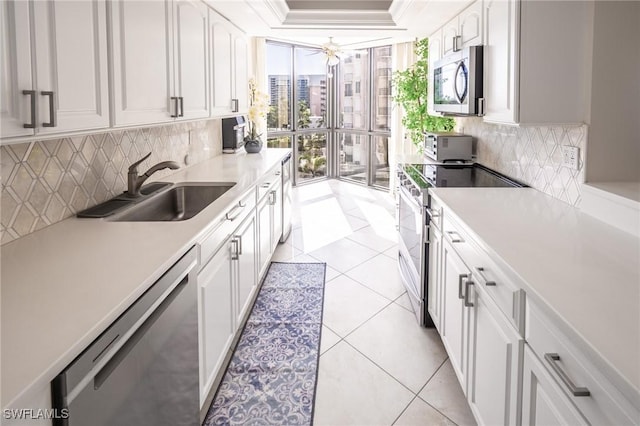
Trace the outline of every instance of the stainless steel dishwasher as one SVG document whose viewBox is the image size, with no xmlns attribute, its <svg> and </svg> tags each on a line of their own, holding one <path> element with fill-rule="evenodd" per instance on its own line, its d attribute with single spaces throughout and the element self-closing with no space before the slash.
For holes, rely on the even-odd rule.
<svg viewBox="0 0 640 426">
<path fill-rule="evenodd" d="M 279 242 L 285 242 L 289 235 L 291 230 L 292 202 L 292 169 L 291 152 L 282 161 L 282 174 L 281 172 L 282 183 L 281 188 L 282 194 L 281 198 L 282 202 L 282 213 L 281 217 L 282 223 L 282 235 Z"/>
<path fill-rule="evenodd" d="M 195 266 L 197 262 L 196 249 L 192 248 L 140 297 L 52 382 L 53 408 L 68 410 L 68 417 L 54 421 L 54 426 L 135 426 L 153 425 L 182 426 L 199 425 L 199 375 L 197 297 Z"/>
</svg>

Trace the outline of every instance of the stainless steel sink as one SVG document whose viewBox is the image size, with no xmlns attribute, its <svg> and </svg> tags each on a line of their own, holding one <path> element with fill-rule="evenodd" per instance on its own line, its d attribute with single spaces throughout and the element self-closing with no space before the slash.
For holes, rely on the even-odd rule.
<svg viewBox="0 0 640 426">
<path fill-rule="evenodd" d="M 120 213 L 114 215 L 111 220 L 116 221 L 180 221 L 192 218 L 236 184 L 224 181 L 214 183 L 186 183 L 176 184 L 166 191 L 160 192 L 141 202 L 134 205 Z"/>
</svg>

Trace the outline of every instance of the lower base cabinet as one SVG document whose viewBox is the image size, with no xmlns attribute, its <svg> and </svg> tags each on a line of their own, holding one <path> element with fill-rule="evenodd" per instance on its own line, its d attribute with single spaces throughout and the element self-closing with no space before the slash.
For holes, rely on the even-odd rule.
<svg viewBox="0 0 640 426">
<path fill-rule="evenodd" d="M 228 239 L 198 275 L 201 323 L 200 329 L 201 351 L 200 403 L 202 404 L 213 384 L 217 373 L 232 342 L 234 334 L 234 317 L 232 309 L 232 293 L 233 289 L 232 274 L 231 239 Z"/>
<path fill-rule="evenodd" d="M 517 425 L 519 417 L 518 409 L 519 369 L 519 362 L 524 340 L 512 327 L 497 306 L 478 288 L 481 284 L 475 281 L 468 291 L 474 291 L 471 300 L 468 343 L 469 361 L 467 384 L 467 397 L 470 407 L 479 424 L 492 425 Z"/>
<path fill-rule="evenodd" d="M 257 286 L 257 278 L 256 221 L 255 214 L 251 213 L 239 227 L 232 240 L 233 245 L 232 258 L 232 263 L 236 292 L 235 297 L 236 301 L 236 305 L 234 310 L 236 314 L 235 324 L 236 328 L 240 326 L 243 318 L 250 306 L 252 298 Z"/>
<path fill-rule="evenodd" d="M 524 349 L 523 374 L 522 411 L 522 424 L 534 426 L 569 425 L 590 425 L 582 416 L 550 375 L 529 346 L 525 344 Z"/>
</svg>

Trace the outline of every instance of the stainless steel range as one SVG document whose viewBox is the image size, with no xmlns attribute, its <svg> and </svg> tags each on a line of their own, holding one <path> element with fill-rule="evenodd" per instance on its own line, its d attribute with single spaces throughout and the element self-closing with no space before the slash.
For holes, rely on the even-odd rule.
<svg viewBox="0 0 640 426">
<path fill-rule="evenodd" d="M 434 214 L 431 210 L 431 201 L 427 190 L 431 187 L 522 187 L 526 186 L 479 164 L 473 163 L 463 164 L 398 164 L 397 210 L 396 215 L 399 243 L 398 265 L 402 281 L 406 289 L 418 321 L 423 326 L 433 328 L 434 324 L 427 310 L 429 245 L 430 222 Z"/>
</svg>

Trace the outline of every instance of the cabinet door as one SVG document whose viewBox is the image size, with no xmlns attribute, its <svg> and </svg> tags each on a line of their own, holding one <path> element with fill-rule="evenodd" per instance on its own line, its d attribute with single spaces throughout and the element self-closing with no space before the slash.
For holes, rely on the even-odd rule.
<svg viewBox="0 0 640 426">
<path fill-rule="evenodd" d="M 517 425 L 519 363 L 520 355 L 524 341 L 512 327 L 498 307 L 491 301 L 486 293 L 474 290 L 473 306 L 469 311 L 470 316 L 469 341 L 468 398 L 472 410 L 480 424 L 493 425 Z M 471 289 L 481 284 L 477 283 Z"/>
<path fill-rule="evenodd" d="M 257 206 L 258 226 L 258 266 L 259 277 L 262 277 L 271 256 L 272 248 L 271 240 L 272 228 L 272 206 L 270 200 L 271 196 L 267 193 Z"/>
<path fill-rule="evenodd" d="M 237 321 L 236 326 L 239 325 L 249 306 L 249 303 L 256 287 L 257 272 L 256 245 L 256 224 L 255 215 L 251 214 L 238 229 L 235 235 L 239 243 L 238 249 L 237 290 L 238 299 L 237 310 Z"/>
<path fill-rule="evenodd" d="M 458 26 L 458 18 L 457 16 L 446 24 L 442 29 L 443 56 L 451 53 L 454 51 L 455 43 L 455 38 L 459 35 Z"/>
<path fill-rule="evenodd" d="M 22 1 L 1 1 L 0 6 L 0 29 L 1 33 L 0 47 L 1 51 L 0 66 L 0 136 L 3 138 L 30 135 L 34 134 L 34 128 L 25 128 L 24 125 L 31 122 L 35 123 L 35 117 L 31 116 L 30 107 L 31 97 L 23 94 L 23 90 L 34 90 L 31 72 L 31 53 L 29 3 Z"/>
<path fill-rule="evenodd" d="M 522 406 L 522 425 L 538 426 L 567 425 L 585 425 L 589 424 L 563 392 L 538 359 L 529 346 L 524 344 Z"/>
<path fill-rule="evenodd" d="M 482 1 L 478 0 L 462 12 L 459 16 L 459 27 L 460 43 L 459 47 L 461 48 L 471 46 L 482 45 L 482 13 L 483 15 L 482 6 Z"/>
<path fill-rule="evenodd" d="M 159 122 L 172 121 L 175 114 L 175 103 L 170 98 L 173 94 L 173 55 L 172 36 L 173 32 L 171 11 L 172 5 L 171 0 L 155 1 L 143 1 L 115 0 L 110 3 L 112 9 L 111 18 L 111 44 L 113 52 L 113 62 L 112 67 L 113 83 L 114 125 L 149 124 Z"/>
<path fill-rule="evenodd" d="M 180 112 L 184 119 L 203 118 L 209 116 L 210 103 L 209 98 L 208 21 L 208 7 L 203 3 L 185 2 L 175 2 L 174 14 L 175 18 L 175 60 L 176 88 L 175 95 L 181 97 L 182 108 Z"/>
<path fill-rule="evenodd" d="M 283 228 L 282 227 L 282 187 L 281 183 L 274 186 L 272 193 L 272 224 L 271 247 L 271 255 L 274 252 L 282 235 Z"/>
<path fill-rule="evenodd" d="M 438 330 L 442 330 L 441 306 L 442 294 L 443 293 L 441 277 L 442 241 L 442 234 L 435 225 L 430 225 L 428 280 L 428 310 L 435 325 Z"/>
<path fill-rule="evenodd" d="M 249 101 L 248 85 L 249 75 L 249 62 L 247 41 L 244 36 L 236 36 L 234 39 L 234 73 L 233 71 L 235 91 L 233 98 L 237 99 L 239 112 L 244 112 L 248 111 Z"/>
<path fill-rule="evenodd" d="M 466 369 L 464 352 L 466 351 L 466 322 L 468 317 L 467 310 L 464 306 L 464 294 L 466 281 L 470 276 L 470 272 L 447 240 L 443 238 L 442 262 L 443 268 L 442 272 L 443 298 L 441 337 L 451 360 L 452 366 L 457 375 L 462 387 L 466 392 Z"/>
<path fill-rule="evenodd" d="M 232 261 L 229 241 L 227 241 L 201 271 L 198 276 L 200 319 L 200 352 L 201 356 L 200 379 L 200 399 L 201 405 L 211 388 L 216 375 L 221 366 L 225 355 L 230 346 L 234 334 L 232 306 L 233 302 L 232 293 Z"/>
<path fill-rule="evenodd" d="M 517 123 L 517 93 L 518 58 L 517 51 L 518 41 L 516 37 L 519 32 L 518 25 L 518 0 L 487 0 L 484 7 L 484 30 L 485 34 L 483 54 L 484 60 L 484 83 L 483 92 L 485 100 L 485 112 L 484 121 L 502 123 Z"/>
<path fill-rule="evenodd" d="M 224 19 L 211 10 L 210 13 L 210 27 L 211 35 L 213 80 L 212 89 L 212 115 L 221 115 L 231 113 L 233 92 L 232 81 L 232 65 L 233 59 L 232 55 L 233 39 L 231 31 Z"/>
<path fill-rule="evenodd" d="M 66 131 L 105 128 L 109 126 L 109 111 L 106 16 L 106 4 L 104 0 L 81 1 L 55 1 L 33 1 L 36 68 L 38 111 L 37 133 L 50 133 Z"/>
</svg>

